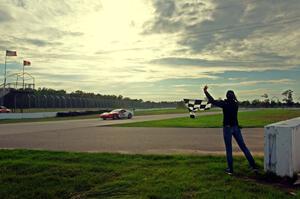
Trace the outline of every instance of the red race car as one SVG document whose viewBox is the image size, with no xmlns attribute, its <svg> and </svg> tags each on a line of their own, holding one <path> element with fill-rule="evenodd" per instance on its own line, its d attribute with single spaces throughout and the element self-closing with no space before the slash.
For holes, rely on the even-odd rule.
<svg viewBox="0 0 300 199">
<path fill-rule="evenodd" d="M 0 106 L 0 113 L 11 113 L 12 111 L 4 106 Z"/>
<path fill-rule="evenodd" d="M 109 119 L 131 119 L 133 115 L 134 114 L 130 111 L 125 109 L 115 109 L 110 112 L 106 112 L 99 115 L 101 116 L 98 116 L 104 120 Z"/>
</svg>

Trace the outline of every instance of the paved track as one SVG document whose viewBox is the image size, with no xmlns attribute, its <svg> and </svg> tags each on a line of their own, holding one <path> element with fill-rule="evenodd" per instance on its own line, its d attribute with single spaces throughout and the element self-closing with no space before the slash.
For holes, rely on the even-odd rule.
<svg viewBox="0 0 300 199">
<path fill-rule="evenodd" d="M 142 116 L 135 117 L 133 120 L 114 120 L 100 121 L 96 119 L 75 120 L 48 122 L 20 123 L 14 124 L 0 124 L 0 148 L 16 148 L 39 149 L 71 151 L 106 152 L 134 153 L 149 154 L 160 154 L 187 153 L 191 154 L 204 153 L 224 153 L 224 146 L 222 138 L 222 129 L 216 128 L 140 128 L 118 127 L 107 127 L 104 125 L 140 121 L 155 120 L 186 116 L 186 114 L 174 114 L 170 115 Z M 259 128 L 243 129 L 244 139 L 253 153 L 262 154 L 263 150 L 263 129 Z M 210 112 L 202 113 L 203 114 L 216 114 Z M 237 151 L 236 145 L 234 144 L 235 151 Z"/>
</svg>

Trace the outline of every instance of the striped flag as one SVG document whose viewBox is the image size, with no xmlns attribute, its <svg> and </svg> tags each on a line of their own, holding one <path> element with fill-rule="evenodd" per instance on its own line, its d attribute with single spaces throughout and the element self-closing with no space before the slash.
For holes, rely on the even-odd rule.
<svg viewBox="0 0 300 199">
<path fill-rule="evenodd" d="M 16 51 L 6 50 L 6 56 L 17 56 L 17 52 Z"/>
<path fill-rule="evenodd" d="M 23 60 L 23 66 L 30 66 L 31 64 L 31 62 L 29 61 Z"/>
</svg>

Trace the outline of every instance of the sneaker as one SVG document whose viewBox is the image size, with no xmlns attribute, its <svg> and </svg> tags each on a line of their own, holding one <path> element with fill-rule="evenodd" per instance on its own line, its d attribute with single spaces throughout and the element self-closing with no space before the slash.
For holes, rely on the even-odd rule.
<svg viewBox="0 0 300 199">
<path fill-rule="evenodd" d="M 258 170 L 259 171 L 257 167 L 256 166 L 254 167 L 250 167 L 250 170 L 256 174 L 258 174 Z"/>
<path fill-rule="evenodd" d="M 229 174 L 227 175 L 232 175 L 233 173 L 233 171 L 231 169 L 227 168 L 226 170 L 225 168 L 225 173 Z"/>
</svg>

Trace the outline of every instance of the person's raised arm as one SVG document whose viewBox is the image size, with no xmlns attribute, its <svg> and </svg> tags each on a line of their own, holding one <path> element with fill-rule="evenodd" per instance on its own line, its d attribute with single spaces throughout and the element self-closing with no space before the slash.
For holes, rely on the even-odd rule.
<svg viewBox="0 0 300 199">
<path fill-rule="evenodd" d="M 214 100 L 214 98 L 210 95 L 208 91 L 207 92 L 208 87 L 206 84 L 203 89 L 204 92 L 208 100 L 208 102 L 214 105 L 219 107 L 223 107 L 224 103 L 222 100 Z"/>
</svg>

